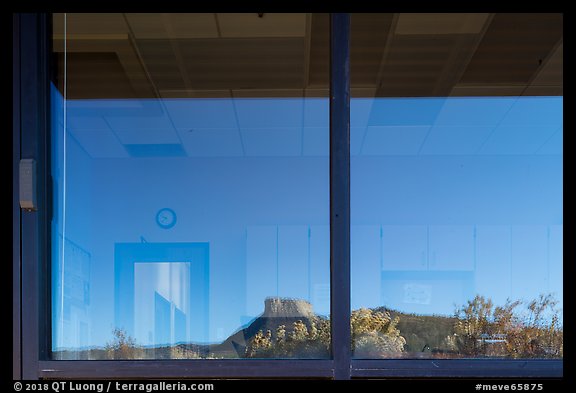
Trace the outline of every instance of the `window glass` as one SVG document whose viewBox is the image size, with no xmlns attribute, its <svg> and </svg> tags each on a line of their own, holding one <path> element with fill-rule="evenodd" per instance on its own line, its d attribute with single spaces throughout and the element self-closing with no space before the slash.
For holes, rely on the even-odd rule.
<svg viewBox="0 0 576 393">
<path fill-rule="evenodd" d="M 56 70 L 52 87 L 52 178 L 54 183 L 52 232 L 52 355 L 54 359 L 326 358 L 330 356 L 328 105 L 328 16 L 320 14 L 55 14 L 53 47 Z"/>
<path fill-rule="evenodd" d="M 550 14 L 353 14 L 351 32 L 351 193 L 352 347 L 354 358 L 563 358 L 562 280 L 563 250 L 563 50 L 562 15 Z"/>
</svg>

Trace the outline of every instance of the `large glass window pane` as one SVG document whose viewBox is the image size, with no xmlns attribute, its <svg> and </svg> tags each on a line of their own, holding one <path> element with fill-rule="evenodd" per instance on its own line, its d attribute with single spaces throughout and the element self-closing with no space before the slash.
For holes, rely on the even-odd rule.
<svg viewBox="0 0 576 393">
<path fill-rule="evenodd" d="M 54 183 L 52 233 L 52 354 L 54 359 L 273 358 L 325 358 L 330 356 L 328 105 L 328 16 L 320 14 L 55 14 L 54 19 L 54 54 L 56 69 L 52 91 L 52 178 Z"/>
<path fill-rule="evenodd" d="M 563 18 L 557 14 L 356 14 L 352 16 L 351 184 L 352 348 L 355 358 L 563 358 L 562 280 L 563 250 L 563 81 Z"/>
</svg>

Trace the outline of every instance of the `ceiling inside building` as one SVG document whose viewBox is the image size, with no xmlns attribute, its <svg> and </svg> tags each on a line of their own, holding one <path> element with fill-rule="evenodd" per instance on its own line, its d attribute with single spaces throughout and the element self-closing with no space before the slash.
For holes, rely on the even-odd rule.
<svg viewBox="0 0 576 393">
<path fill-rule="evenodd" d="M 328 87 L 329 31 L 329 14 L 128 14 L 66 14 L 56 14 L 54 21 L 54 50 L 60 54 L 59 72 L 63 73 L 64 36 L 66 37 L 68 98 L 134 98 L 263 97 L 326 96 Z M 563 19 L 561 14 L 353 14 L 351 25 L 351 85 L 355 97 L 395 97 L 563 95 Z"/>
<path fill-rule="evenodd" d="M 66 80 L 67 128 L 88 154 L 93 158 L 173 156 L 324 156 L 328 155 L 329 14 L 54 14 L 54 43 L 58 89 L 63 92 Z M 351 25 L 351 84 L 352 90 L 351 153 L 365 155 L 562 154 L 563 35 L 563 22 L 561 14 L 353 14 Z"/>
</svg>

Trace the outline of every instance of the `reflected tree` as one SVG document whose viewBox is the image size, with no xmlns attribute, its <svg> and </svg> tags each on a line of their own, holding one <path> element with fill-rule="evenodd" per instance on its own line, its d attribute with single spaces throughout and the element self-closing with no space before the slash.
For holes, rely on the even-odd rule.
<svg viewBox="0 0 576 393">
<path fill-rule="evenodd" d="M 112 332 L 113 340 L 105 345 L 105 352 L 107 355 L 108 359 L 139 359 L 144 358 L 144 352 L 142 348 L 137 345 L 135 339 L 128 334 L 124 329 L 118 328 L 114 328 Z"/>
<path fill-rule="evenodd" d="M 264 332 L 260 329 L 249 341 L 246 350 L 246 357 L 255 358 L 324 358 L 329 355 L 330 345 L 330 321 L 325 319 L 317 318 L 308 322 L 310 326 L 309 328 L 302 320 L 294 321 L 288 331 L 285 325 L 279 325 L 274 333 L 270 330 Z"/>
<path fill-rule="evenodd" d="M 406 342 L 405 338 L 400 335 L 400 331 L 397 327 L 400 319 L 397 315 L 393 319 L 388 311 L 377 311 L 364 308 L 352 312 L 351 319 L 352 348 L 355 357 L 374 358 L 383 357 L 387 357 L 392 353 L 399 353 L 404 351 L 404 346 Z"/>
<path fill-rule="evenodd" d="M 456 309 L 453 316 L 408 314 L 380 307 L 375 309 L 361 308 L 351 312 L 351 349 L 355 358 L 398 358 L 431 357 L 436 358 L 489 357 L 512 358 L 563 358 L 563 336 L 562 313 L 557 309 L 558 301 L 550 294 L 544 294 L 531 301 L 508 300 L 501 306 L 496 306 L 490 298 L 478 295 Z M 113 328 L 112 339 L 103 347 L 77 351 L 64 350 L 55 354 L 56 359 L 176 359 L 242 357 L 255 358 L 327 358 L 330 354 L 331 340 L 330 319 L 316 314 L 311 309 L 300 317 L 286 317 L 283 308 L 280 317 L 259 318 L 243 329 L 228 338 L 245 337 L 245 344 L 235 353 L 230 352 L 230 344 L 208 344 L 180 343 L 176 345 L 162 345 L 154 347 L 141 347 L 123 328 Z M 292 299 L 288 304 L 300 304 Z"/>
<path fill-rule="evenodd" d="M 560 314 L 556 307 L 558 303 L 551 294 L 545 295 L 541 294 L 538 298 L 528 302 L 508 300 L 504 305 L 495 307 L 491 300 L 479 295 L 456 310 L 455 315 L 457 319 L 454 329 L 454 335 L 446 338 L 446 345 L 451 347 L 464 356 L 477 357 L 493 356 L 519 358 L 563 358 L 563 331 Z"/>
<path fill-rule="evenodd" d="M 278 358 L 327 357 L 330 352 L 330 320 L 318 318 L 309 322 L 309 326 L 301 320 L 295 321 L 288 330 L 285 325 L 278 326 L 275 333 L 268 329 L 265 333 L 261 329 L 249 341 L 246 351 L 246 356 L 253 358 Z M 362 308 L 352 312 L 351 319 L 352 341 L 352 349 L 356 356 L 367 357 L 384 357 L 391 353 L 403 352 L 406 341 L 401 335 L 397 325 L 399 321 L 398 317 L 392 318 L 388 312 L 383 312 Z"/>
</svg>

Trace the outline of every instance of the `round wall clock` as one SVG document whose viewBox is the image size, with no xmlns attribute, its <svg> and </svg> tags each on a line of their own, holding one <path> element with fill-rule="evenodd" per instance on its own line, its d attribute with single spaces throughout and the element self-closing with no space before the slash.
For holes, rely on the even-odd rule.
<svg viewBox="0 0 576 393">
<path fill-rule="evenodd" d="M 164 229 L 168 229 L 173 227 L 176 223 L 177 219 L 176 214 L 173 209 L 167 208 L 162 208 L 157 212 L 156 217 L 156 221 L 157 225 Z"/>
</svg>

